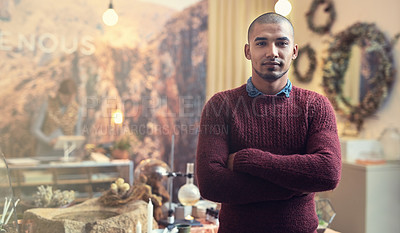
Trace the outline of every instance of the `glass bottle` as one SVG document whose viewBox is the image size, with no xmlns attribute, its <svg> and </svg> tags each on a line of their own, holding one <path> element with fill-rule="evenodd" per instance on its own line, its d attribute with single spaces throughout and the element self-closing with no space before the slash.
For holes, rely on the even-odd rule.
<svg viewBox="0 0 400 233">
<path fill-rule="evenodd" d="M 199 190 L 197 186 L 193 184 L 194 167 L 194 163 L 187 163 L 186 174 L 187 178 L 186 179 L 186 184 L 181 187 L 178 192 L 178 198 L 181 204 L 187 206 L 192 206 L 197 203 L 200 198 L 200 194 Z"/>
</svg>

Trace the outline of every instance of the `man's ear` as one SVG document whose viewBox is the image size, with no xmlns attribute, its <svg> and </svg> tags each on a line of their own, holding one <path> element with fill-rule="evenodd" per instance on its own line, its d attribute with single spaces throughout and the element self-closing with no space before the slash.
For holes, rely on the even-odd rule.
<svg viewBox="0 0 400 233">
<path fill-rule="evenodd" d="M 293 48 L 293 51 L 292 60 L 295 60 L 298 56 L 298 46 L 296 43 Z"/>
<path fill-rule="evenodd" d="M 245 56 L 248 60 L 251 60 L 250 48 L 249 44 L 245 44 L 244 50 Z"/>
</svg>

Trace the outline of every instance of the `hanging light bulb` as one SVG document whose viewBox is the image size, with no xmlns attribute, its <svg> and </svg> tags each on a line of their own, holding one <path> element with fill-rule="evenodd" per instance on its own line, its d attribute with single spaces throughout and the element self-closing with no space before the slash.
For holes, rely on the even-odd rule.
<svg viewBox="0 0 400 233">
<path fill-rule="evenodd" d="M 275 12 L 284 16 L 288 16 L 292 9 L 292 7 L 291 3 L 287 0 L 278 0 L 278 3 L 277 1 L 274 8 L 275 10 Z"/>
<path fill-rule="evenodd" d="M 109 8 L 103 13 L 102 18 L 104 23 L 108 26 L 114 26 L 118 21 L 118 16 L 114 9 L 113 8 L 112 0 L 110 0 Z"/>
<path fill-rule="evenodd" d="M 119 125 L 123 123 L 124 117 L 122 111 L 120 109 L 116 109 L 112 114 L 112 119 L 114 124 L 119 124 Z"/>
</svg>

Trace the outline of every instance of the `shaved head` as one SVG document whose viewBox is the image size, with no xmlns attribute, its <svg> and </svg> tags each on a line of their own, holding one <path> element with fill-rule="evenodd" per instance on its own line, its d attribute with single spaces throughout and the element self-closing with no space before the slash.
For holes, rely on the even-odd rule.
<svg viewBox="0 0 400 233">
<path fill-rule="evenodd" d="M 294 36 L 294 31 L 292 23 L 285 17 L 279 14 L 272 12 L 267 12 L 269 13 L 265 13 L 256 18 L 250 25 L 248 29 L 248 40 L 249 42 L 250 35 L 253 29 L 254 24 L 258 23 L 259 24 L 277 24 L 286 23 L 290 26 L 293 38 Z"/>
</svg>

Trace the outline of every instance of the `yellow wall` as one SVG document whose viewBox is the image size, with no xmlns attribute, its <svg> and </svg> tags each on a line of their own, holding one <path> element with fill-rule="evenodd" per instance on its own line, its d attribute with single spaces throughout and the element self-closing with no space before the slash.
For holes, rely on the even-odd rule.
<svg viewBox="0 0 400 233">
<path fill-rule="evenodd" d="M 247 29 L 252 20 L 262 13 L 273 9 L 273 1 L 253 0 L 249 1 L 243 0 L 209 0 L 209 48 L 207 76 L 207 86 L 206 95 L 209 99 L 216 92 L 236 87 L 244 83 L 251 73 L 251 68 L 250 63 L 244 58 L 244 46 L 247 41 Z"/>
</svg>

